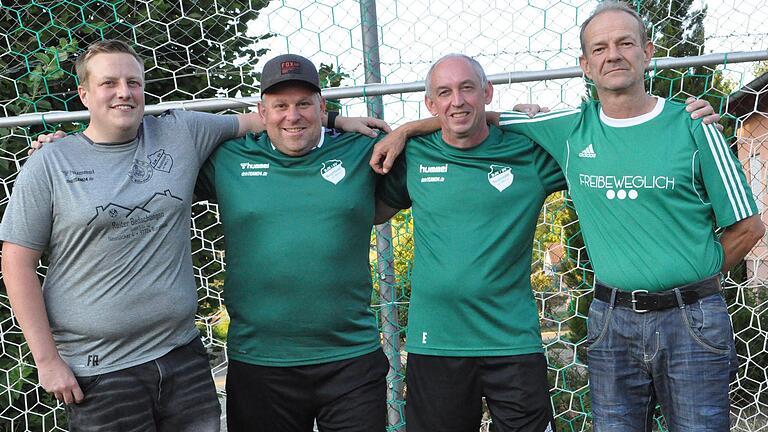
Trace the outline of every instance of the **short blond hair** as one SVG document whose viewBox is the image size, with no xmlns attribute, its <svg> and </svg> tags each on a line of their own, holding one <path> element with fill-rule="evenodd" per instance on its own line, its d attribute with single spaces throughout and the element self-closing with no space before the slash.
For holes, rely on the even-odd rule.
<svg viewBox="0 0 768 432">
<path fill-rule="evenodd" d="M 75 68 L 78 80 L 81 85 L 87 83 L 88 74 L 87 65 L 91 58 L 98 54 L 113 53 L 125 53 L 133 56 L 141 66 L 143 74 L 144 65 L 143 60 L 129 44 L 119 40 L 102 40 L 89 45 L 87 49 L 83 53 L 78 56 L 75 64 Z"/>
</svg>

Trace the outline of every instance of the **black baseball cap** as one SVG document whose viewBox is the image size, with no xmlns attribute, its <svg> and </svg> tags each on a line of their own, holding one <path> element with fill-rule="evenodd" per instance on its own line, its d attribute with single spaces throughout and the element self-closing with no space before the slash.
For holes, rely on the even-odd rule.
<svg viewBox="0 0 768 432">
<path fill-rule="evenodd" d="M 270 59 L 263 67 L 260 86 L 262 94 L 266 93 L 272 88 L 278 84 L 288 81 L 297 81 L 305 83 L 309 85 L 318 92 L 321 92 L 319 77 L 316 67 L 310 60 L 301 56 L 293 54 L 284 54 Z"/>
</svg>

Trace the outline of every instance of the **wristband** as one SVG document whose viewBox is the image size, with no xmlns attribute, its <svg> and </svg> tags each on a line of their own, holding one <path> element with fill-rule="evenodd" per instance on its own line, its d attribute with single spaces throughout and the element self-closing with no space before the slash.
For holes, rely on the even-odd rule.
<svg viewBox="0 0 768 432">
<path fill-rule="evenodd" d="M 327 114 L 327 122 L 326 127 L 330 129 L 335 129 L 335 120 L 339 113 L 335 111 L 329 111 Z"/>
</svg>

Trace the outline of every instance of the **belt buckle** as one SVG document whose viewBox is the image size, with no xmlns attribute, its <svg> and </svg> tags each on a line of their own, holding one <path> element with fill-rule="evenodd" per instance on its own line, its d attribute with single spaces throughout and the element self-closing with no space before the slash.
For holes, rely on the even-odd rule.
<svg viewBox="0 0 768 432">
<path fill-rule="evenodd" d="M 635 291 L 631 291 L 631 297 L 632 309 L 634 312 L 641 313 L 645 313 L 649 311 L 651 311 L 647 309 L 637 309 L 637 304 L 638 300 L 635 297 L 637 293 L 647 293 L 650 291 L 646 290 L 633 290 Z"/>
</svg>

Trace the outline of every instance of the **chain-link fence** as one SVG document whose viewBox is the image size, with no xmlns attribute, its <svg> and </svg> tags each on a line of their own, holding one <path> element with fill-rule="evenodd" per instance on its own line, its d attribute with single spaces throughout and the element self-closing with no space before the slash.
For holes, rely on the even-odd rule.
<svg viewBox="0 0 768 432">
<path fill-rule="evenodd" d="M 310 57 L 320 68 L 325 87 L 346 87 L 381 82 L 392 87 L 365 86 L 337 97 L 343 114 L 380 114 L 393 125 L 427 115 L 418 83 L 434 60 L 449 52 L 462 52 L 477 58 L 490 74 L 510 73 L 507 85 L 497 85 L 492 108 L 506 108 L 517 102 L 535 102 L 555 108 L 575 107 L 589 94 L 582 77 L 551 72 L 578 65 L 578 27 L 596 5 L 593 0 L 465 1 L 332 0 L 250 1 L 176 0 L 41 1 L 1 3 L 0 10 L 0 106 L 6 119 L 0 119 L 0 212 L 4 209 L 20 167 L 24 164 L 29 139 L 45 129 L 83 130 L 85 117 L 79 114 L 63 123 L 56 115 L 35 116 L 54 111 L 76 112 L 84 109 L 77 97 L 73 58 L 91 42 L 106 38 L 128 39 L 145 59 L 147 104 L 210 98 L 240 99 L 249 105 L 257 94 L 262 60 L 288 51 Z M 725 52 L 714 65 L 651 70 L 648 84 L 653 93 L 670 98 L 705 97 L 724 115 L 725 131 L 739 155 L 762 212 L 766 204 L 768 141 L 768 67 L 765 62 L 733 62 L 736 52 L 752 52 L 766 59 L 768 6 L 763 0 L 732 2 L 680 0 L 643 0 L 636 6 L 648 24 L 659 57 L 688 57 Z M 584 346 L 592 280 L 575 213 L 565 194 L 552 195 L 543 207 L 534 243 L 532 281 L 538 302 L 558 427 L 565 431 L 591 431 L 590 404 Z M 740 368 L 731 390 L 733 430 L 743 431 L 768 430 L 768 348 L 766 344 L 768 293 L 763 285 L 768 276 L 766 241 L 762 241 L 725 280 L 725 292 L 735 329 Z M 371 258 L 374 287 L 371 302 L 380 320 L 384 344 L 393 367 L 390 376 L 390 430 L 404 430 L 401 342 L 406 328 L 413 249 L 411 216 L 405 211 L 372 236 Z M 33 361 L 9 305 L 4 286 L 0 295 L 0 430 L 67 430 L 62 408 L 38 386 Z M 217 378 L 226 373 L 225 343 L 229 318 L 220 296 L 225 271 L 222 233 L 215 204 L 199 203 L 193 209 L 192 251 L 199 292 L 198 325 L 210 348 L 213 373 Z M 657 416 L 657 429 L 664 430 L 663 417 Z M 481 430 L 493 430 L 486 418 Z M 381 98 L 367 98 L 376 89 Z"/>
</svg>

